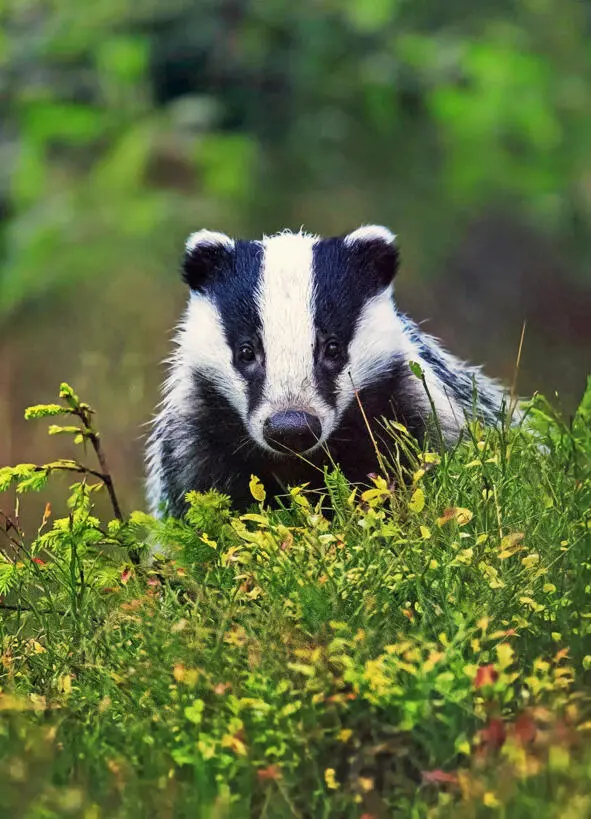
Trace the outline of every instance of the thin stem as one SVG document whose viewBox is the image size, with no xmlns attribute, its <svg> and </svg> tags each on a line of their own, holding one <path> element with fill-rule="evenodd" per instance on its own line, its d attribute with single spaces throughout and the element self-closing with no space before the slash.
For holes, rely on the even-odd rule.
<svg viewBox="0 0 591 819">
<path fill-rule="evenodd" d="M 519 400 L 517 396 L 517 384 L 521 360 L 523 347 L 526 328 L 526 320 L 523 324 L 518 350 L 511 389 L 509 409 L 508 415 L 510 421 L 512 417 Z"/>
<path fill-rule="evenodd" d="M 89 439 L 95 452 L 101 471 L 102 472 L 98 473 L 88 470 L 90 474 L 94 474 L 99 476 L 107 490 L 115 518 L 122 522 L 124 519 L 103 448 L 101 443 L 99 434 L 94 428 L 91 420 L 92 410 L 85 405 L 80 405 L 74 409 L 74 413 L 79 417 L 84 426 L 84 436 Z M 136 550 L 131 549 L 128 553 L 131 561 L 136 566 L 140 564 L 140 557 Z"/>
<path fill-rule="evenodd" d="M 34 471 L 40 472 L 49 469 L 49 471 L 68 471 L 81 474 L 86 474 L 94 476 L 106 484 L 107 480 L 109 476 L 85 466 L 77 462 L 73 461 L 70 463 L 58 464 L 47 466 L 37 466 Z"/>
<path fill-rule="evenodd" d="M 2 530 L 6 536 L 9 543 L 17 549 L 21 549 L 24 544 L 24 534 L 20 529 L 17 522 L 11 518 L 8 514 L 1 510 L 0 511 L 0 521 L 2 521 Z M 10 531 L 14 531 L 16 538 L 10 535 Z"/>
<path fill-rule="evenodd" d="M 349 370 L 349 375 L 353 388 L 354 394 L 356 399 L 375 452 L 378 464 L 385 478 L 388 479 L 388 473 L 381 454 L 379 450 L 377 442 L 363 406 L 362 402 L 350 371 Z"/>
<path fill-rule="evenodd" d="M 73 409 L 74 414 L 78 416 L 84 425 L 84 434 L 91 442 L 101 469 L 100 477 L 104 483 L 109 495 L 114 514 L 118 520 L 123 521 L 123 516 L 106 458 L 98 433 L 94 428 L 91 421 L 91 410 L 85 406 L 80 406 Z"/>
</svg>

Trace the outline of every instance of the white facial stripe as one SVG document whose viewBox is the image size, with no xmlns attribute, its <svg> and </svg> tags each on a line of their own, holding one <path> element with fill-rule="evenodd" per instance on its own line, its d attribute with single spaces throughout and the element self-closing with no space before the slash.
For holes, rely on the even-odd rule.
<svg viewBox="0 0 591 819">
<path fill-rule="evenodd" d="M 306 410 L 318 416 L 323 430 L 319 445 L 323 443 L 334 427 L 335 413 L 322 398 L 316 386 L 314 372 L 314 350 L 316 335 L 314 315 L 313 247 L 318 237 L 302 234 L 287 233 L 265 238 L 260 282 L 256 296 L 262 327 L 263 345 L 265 356 L 265 381 L 262 401 L 249 419 L 249 430 L 260 445 L 269 449 L 263 438 L 263 425 L 266 419 L 276 412 L 291 408 Z"/>
<path fill-rule="evenodd" d="M 313 385 L 313 355 L 315 340 L 315 330 L 313 322 L 313 249 L 315 237 L 302 234 L 281 234 L 265 240 L 261 280 L 258 295 L 258 302 L 261 319 L 266 365 L 265 399 L 279 408 L 288 408 L 290 400 L 301 404 L 302 397 L 312 393 Z"/>
<path fill-rule="evenodd" d="M 222 321 L 217 308 L 206 296 L 192 293 L 181 331 L 178 354 L 180 366 L 188 373 L 187 377 L 190 382 L 190 374 L 197 364 L 200 373 L 211 380 L 219 391 L 241 415 L 242 419 L 246 421 L 248 413 L 247 385 L 245 380 L 237 371 L 233 365 L 232 352 L 226 340 Z"/>
</svg>

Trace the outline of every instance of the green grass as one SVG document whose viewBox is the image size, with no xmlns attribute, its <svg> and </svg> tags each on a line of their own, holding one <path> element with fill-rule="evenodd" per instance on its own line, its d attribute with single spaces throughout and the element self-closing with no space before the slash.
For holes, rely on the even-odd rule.
<svg viewBox="0 0 591 819">
<path fill-rule="evenodd" d="M 468 439 L 450 454 L 415 453 L 406 482 L 395 452 L 414 447 L 396 427 L 387 463 L 388 479 L 376 478 L 372 489 L 353 492 L 338 474 L 327 475 L 327 494 L 321 506 L 297 489 L 284 510 L 268 510 L 262 485 L 252 480 L 253 512 L 236 518 L 223 496 L 192 494 L 187 520 L 157 522 L 139 511 L 126 519 L 99 520 L 92 505 L 106 467 L 90 409 L 64 384 L 61 404 L 32 408 L 29 418 L 67 413 L 76 425 L 50 428 L 96 448 L 104 460 L 93 476 L 78 460 L 0 470 L 0 489 L 41 490 L 53 471 L 80 473 L 71 491 L 69 516 L 54 520 L 49 509 L 35 539 L 25 539 L 13 514 L 0 519 L 7 534 L 0 565 L 0 804 L 6 817 L 40 818 L 168 817 L 418 817 L 591 817 L 591 385 L 575 418 L 568 424 L 538 397 L 520 430 L 483 430 L 473 424 Z M 170 555 L 150 565 L 136 559 L 156 543 Z"/>
</svg>

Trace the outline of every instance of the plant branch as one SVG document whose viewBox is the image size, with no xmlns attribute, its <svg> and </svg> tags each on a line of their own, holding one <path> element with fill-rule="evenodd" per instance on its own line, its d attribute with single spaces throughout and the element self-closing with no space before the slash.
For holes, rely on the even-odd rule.
<svg viewBox="0 0 591 819">
<path fill-rule="evenodd" d="M 5 534 L 10 544 L 19 549 L 23 548 L 24 538 L 24 534 L 20 529 L 17 522 L 11 518 L 8 514 L 1 510 L 0 511 L 0 522 L 2 523 L 2 527 L 1 531 Z M 10 535 L 11 530 L 15 533 L 16 537 Z"/>
<path fill-rule="evenodd" d="M 92 474 L 96 474 L 103 482 L 108 492 L 115 517 L 119 520 L 123 522 L 123 516 L 105 454 L 101 443 L 99 433 L 93 428 L 91 417 L 92 411 L 82 404 L 73 409 L 73 413 L 79 417 L 84 426 L 84 435 L 91 442 L 100 466 L 101 473 L 94 473 L 90 470 L 87 470 Z"/>
</svg>

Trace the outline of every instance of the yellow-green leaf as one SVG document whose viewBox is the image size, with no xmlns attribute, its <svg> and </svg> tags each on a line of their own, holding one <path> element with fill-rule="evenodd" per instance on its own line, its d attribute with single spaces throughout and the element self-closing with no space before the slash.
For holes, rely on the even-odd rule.
<svg viewBox="0 0 591 819">
<path fill-rule="evenodd" d="M 425 505 L 425 498 L 424 491 L 419 486 L 414 492 L 409 502 L 409 509 L 414 513 L 420 513 L 424 509 Z"/>
<path fill-rule="evenodd" d="M 259 479 L 256 476 L 252 475 L 249 483 L 249 487 L 251 494 L 255 500 L 262 503 L 266 497 L 266 493 L 263 485 Z"/>
</svg>

